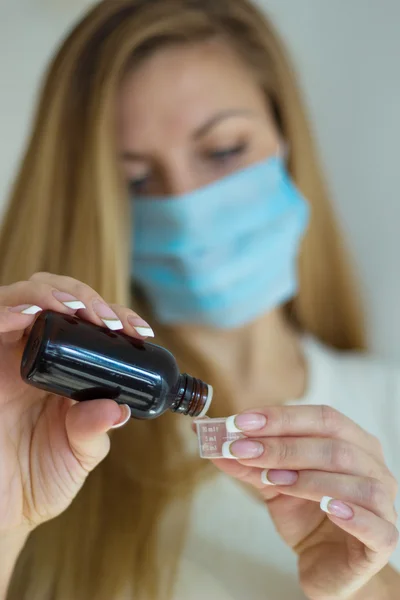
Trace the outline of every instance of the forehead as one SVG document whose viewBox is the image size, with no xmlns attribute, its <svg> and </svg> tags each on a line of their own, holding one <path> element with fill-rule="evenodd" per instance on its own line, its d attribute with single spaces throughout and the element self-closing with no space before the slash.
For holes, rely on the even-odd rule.
<svg viewBox="0 0 400 600">
<path fill-rule="evenodd" d="M 243 108 L 259 110 L 265 103 L 264 95 L 247 67 L 229 46 L 221 41 L 215 40 L 191 45 L 167 47 L 158 51 L 126 76 L 121 87 L 118 104 L 119 114 L 119 121 L 125 131 L 148 132 L 164 129 L 166 133 L 175 135 L 179 131 L 201 125 L 203 120 L 210 117 L 212 113 L 231 108 Z"/>
</svg>

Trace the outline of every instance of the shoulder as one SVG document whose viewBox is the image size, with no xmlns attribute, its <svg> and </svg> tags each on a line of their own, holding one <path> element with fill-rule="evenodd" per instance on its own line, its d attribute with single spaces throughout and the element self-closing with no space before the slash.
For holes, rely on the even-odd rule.
<svg viewBox="0 0 400 600">
<path fill-rule="evenodd" d="M 304 399 L 305 403 L 316 404 L 328 404 L 352 419 L 365 429 L 375 435 L 386 445 L 389 452 L 395 454 L 400 451 L 400 366 L 372 355 L 354 352 L 342 352 L 326 347 L 314 339 L 308 338 L 304 342 L 304 349 L 309 365 L 309 390 Z"/>
<path fill-rule="evenodd" d="M 400 405 L 400 364 L 395 363 L 367 353 L 353 352 L 342 352 L 325 346 L 313 338 L 307 338 L 304 343 L 305 352 L 308 359 L 310 371 L 314 371 L 313 377 L 321 387 L 329 384 L 329 390 L 326 390 L 328 397 L 337 396 L 337 402 L 352 400 L 357 406 L 373 410 L 384 404 L 389 406 Z"/>
</svg>

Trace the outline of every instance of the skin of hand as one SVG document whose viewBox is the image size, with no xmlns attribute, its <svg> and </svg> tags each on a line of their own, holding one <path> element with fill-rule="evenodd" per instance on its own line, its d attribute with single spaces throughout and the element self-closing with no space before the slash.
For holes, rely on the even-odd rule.
<svg viewBox="0 0 400 600">
<path fill-rule="evenodd" d="M 310 600 L 353 599 L 388 562 L 398 540 L 394 502 L 398 485 L 386 467 L 380 442 L 342 415 L 329 407 L 293 407 L 265 407 L 233 417 L 230 421 L 248 437 L 232 443 L 227 451 L 235 460 L 218 460 L 214 463 L 225 472 L 257 488 L 264 498 L 278 530 L 284 539 L 298 553 L 301 586 Z M 0 288 L 0 382 L 0 453 L 2 469 L 2 487 L 8 494 L 0 494 L 0 539 L 24 534 L 66 509 L 83 484 L 88 474 L 108 453 L 110 441 L 106 432 L 127 422 L 130 417 L 126 408 L 109 399 L 80 403 L 50 395 L 26 385 L 20 378 L 19 368 L 26 336 L 40 310 L 51 309 L 66 314 L 76 314 L 93 323 L 121 330 L 134 337 L 152 336 L 152 330 L 137 314 L 126 308 L 108 305 L 94 290 L 74 279 L 38 272 L 29 280 Z M 324 512 L 318 507 L 322 497 Z"/>
<path fill-rule="evenodd" d="M 367 598 L 368 589 L 375 577 L 387 564 L 398 542 L 397 517 L 394 504 L 398 489 L 398 484 L 386 465 L 380 441 L 330 406 L 280 406 L 256 409 L 229 417 L 228 422 L 232 431 L 241 431 L 246 437 L 224 445 L 224 458 L 213 461 L 219 469 L 258 490 L 264 499 L 277 530 L 288 545 L 297 553 L 300 585 L 309 600 L 345 600 Z M 398 593 L 400 576 L 395 573 Z"/>
<path fill-rule="evenodd" d="M 27 335 L 38 313 L 45 308 L 67 314 L 74 314 L 78 311 L 80 317 L 95 324 L 123 331 L 127 334 L 141 339 L 152 332 L 151 328 L 130 309 L 108 304 L 91 288 L 71 278 L 38 272 L 30 280 L 2 287 L 0 291 L 0 426 L 0 539 L 21 537 L 20 532 L 26 534 L 40 524 L 56 516 L 66 509 L 82 486 L 87 476 L 105 457 L 109 451 L 110 441 L 107 432 L 128 422 L 131 416 L 129 408 L 108 399 L 79 403 L 43 392 L 24 383 L 20 376 L 20 363 Z"/>
</svg>

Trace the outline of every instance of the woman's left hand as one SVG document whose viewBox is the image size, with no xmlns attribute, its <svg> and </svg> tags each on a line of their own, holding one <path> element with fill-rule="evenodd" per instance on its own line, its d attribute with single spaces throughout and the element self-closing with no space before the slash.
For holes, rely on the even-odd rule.
<svg viewBox="0 0 400 600">
<path fill-rule="evenodd" d="M 360 590 L 386 565 L 398 541 L 394 503 L 398 488 L 396 480 L 387 468 L 379 441 L 343 415 L 328 406 L 283 406 L 252 410 L 230 418 L 230 422 L 249 437 L 224 446 L 225 455 L 238 460 L 219 459 L 214 461 L 221 470 L 258 489 L 265 500 L 276 527 L 283 538 L 299 556 L 300 583 L 305 594 L 311 600 L 347 600 L 359 597 Z"/>
</svg>

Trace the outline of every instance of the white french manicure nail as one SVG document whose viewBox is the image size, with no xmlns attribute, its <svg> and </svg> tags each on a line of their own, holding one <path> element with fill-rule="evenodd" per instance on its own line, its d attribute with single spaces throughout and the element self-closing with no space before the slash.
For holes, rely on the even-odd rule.
<svg viewBox="0 0 400 600">
<path fill-rule="evenodd" d="M 111 427 L 111 429 L 117 429 L 124 426 L 124 425 L 128 423 L 128 422 L 131 418 L 131 411 L 128 405 L 125 404 L 120 407 L 122 408 L 122 406 L 125 408 L 126 412 L 126 416 L 123 421 L 122 421 Z"/>
<path fill-rule="evenodd" d="M 273 482 L 269 481 L 268 476 L 268 470 L 266 469 L 267 470 L 263 470 L 261 474 L 261 482 L 265 485 L 275 485 Z"/>
<path fill-rule="evenodd" d="M 66 307 L 74 310 L 85 309 L 86 309 L 86 307 L 84 303 L 80 301 L 66 301 L 62 303 L 66 306 Z"/>
<path fill-rule="evenodd" d="M 106 326 L 111 330 L 119 330 L 123 329 L 123 325 L 121 321 L 118 319 L 101 319 Z"/>
<path fill-rule="evenodd" d="M 321 499 L 320 506 L 321 510 L 329 514 L 329 506 L 328 506 L 330 501 L 334 499 L 331 497 L 325 496 Z"/>
<path fill-rule="evenodd" d="M 227 441 L 222 444 L 221 452 L 223 457 L 229 459 L 233 459 L 237 460 L 237 457 L 233 455 L 230 449 L 230 447 L 233 442 L 231 441 Z"/>
<path fill-rule="evenodd" d="M 150 327 L 146 327 L 136 326 L 134 328 L 138 334 L 144 337 L 154 337 L 154 332 Z"/>
<path fill-rule="evenodd" d="M 42 312 L 43 309 L 38 306 L 33 305 L 23 310 L 21 314 L 30 315 L 34 315 L 40 312 Z"/>
<path fill-rule="evenodd" d="M 118 316 L 112 309 L 109 305 L 99 300 L 95 300 L 93 303 L 93 309 L 97 315 L 107 327 L 111 330 L 119 330 L 123 329 L 123 325 Z"/>
<path fill-rule="evenodd" d="M 239 433 L 243 432 L 236 426 L 235 421 L 237 415 L 233 415 L 226 418 L 225 425 L 227 432 L 232 433 Z"/>
</svg>

